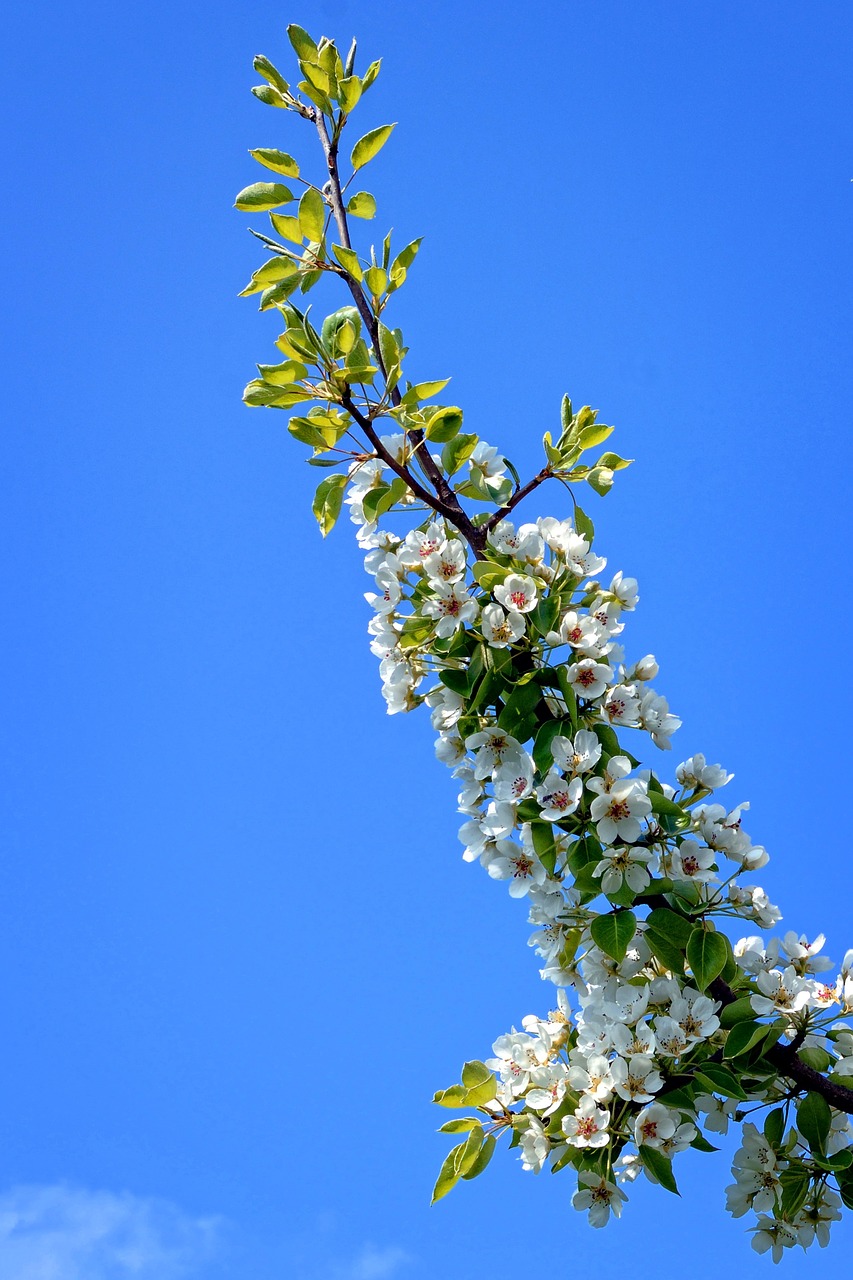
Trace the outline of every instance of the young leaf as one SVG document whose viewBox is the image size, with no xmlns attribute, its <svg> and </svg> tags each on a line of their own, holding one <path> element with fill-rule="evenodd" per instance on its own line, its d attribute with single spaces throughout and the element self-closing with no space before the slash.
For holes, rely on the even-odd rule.
<svg viewBox="0 0 853 1280">
<path fill-rule="evenodd" d="M 334 526 L 341 511 L 344 492 L 347 482 L 347 476 L 342 474 L 335 474 L 324 479 L 317 488 L 312 506 L 312 510 L 317 520 L 322 534 L 325 538 Z"/>
<path fill-rule="evenodd" d="M 257 55 L 253 60 L 254 69 L 276 90 L 282 95 L 287 94 L 289 87 L 288 83 L 268 59 L 262 55 Z"/>
<path fill-rule="evenodd" d="M 234 207 L 242 211 L 255 212 L 271 210 L 290 202 L 294 199 L 292 192 L 282 184 L 259 182 L 244 188 L 236 197 Z"/>
<path fill-rule="evenodd" d="M 445 443 L 453 439 L 460 431 L 463 420 L 463 414 L 461 409 L 454 407 L 446 407 L 439 409 L 432 414 L 428 420 L 425 433 L 427 439 L 439 443 Z"/>
<path fill-rule="evenodd" d="M 259 100 L 265 104 L 269 105 L 282 109 L 288 109 L 290 103 L 279 90 L 270 84 L 266 84 L 259 86 L 253 86 L 251 90 L 252 94 Z"/>
<path fill-rule="evenodd" d="M 363 278 L 364 272 L 359 261 L 358 255 L 354 250 L 337 245 L 332 245 L 332 252 L 334 256 L 340 264 L 356 281 L 360 282 Z"/>
<path fill-rule="evenodd" d="M 438 1132 L 456 1134 L 454 1133 L 469 1132 L 477 1128 L 482 1128 L 481 1121 L 474 1117 L 463 1117 L 451 1120 L 439 1127 Z"/>
<path fill-rule="evenodd" d="M 390 136 L 396 124 L 381 126 L 369 132 L 356 142 L 351 155 L 352 168 L 356 171 L 365 165 L 376 156 Z"/>
<path fill-rule="evenodd" d="M 496 1138 L 494 1134 L 489 1134 L 485 1138 L 480 1149 L 473 1162 L 461 1176 L 466 1180 L 470 1180 L 482 1173 L 489 1163 L 495 1150 Z"/>
<path fill-rule="evenodd" d="M 478 436 L 473 434 L 459 434 L 444 447 L 441 454 L 443 467 L 448 476 L 454 475 L 471 456 L 478 442 Z"/>
<path fill-rule="evenodd" d="M 431 1196 L 431 1204 L 434 1204 L 449 1192 L 459 1180 L 460 1174 L 456 1172 L 456 1164 L 465 1144 L 460 1144 L 449 1152 L 442 1165 Z"/>
<path fill-rule="evenodd" d="M 322 241 L 326 207 L 324 200 L 319 190 L 314 187 L 308 187 L 299 201 L 298 220 L 300 231 L 308 240 L 316 243 Z"/>
<path fill-rule="evenodd" d="M 375 197 L 367 192 L 357 192 L 349 200 L 346 207 L 346 211 L 353 216 L 368 220 L 375 216 L 377 207 Z"/>
<path fill-rule="evenodd" d="M 270 213 L 270 221 L 279 235 L 295 244 L 302 245 L 305 238 L 302 232 L 297 218 L 289 215 Z"/>
<path fill-rule="evenodd" d="M 250 150 L 250 155 L 266 168 L 283 175 L 295 179 L 299 177 L 299 166 L 295 159 L 287 154 L 274 149 L 261 148 Z"/>
<path fill-rule="evenodd" d="M 317 46 L 305 30 L 296 24 L 292 23 L 287 26 L 287 35 L 300 60 L 305 60 L 314 63 L 318 56 Z"/>
</svg>

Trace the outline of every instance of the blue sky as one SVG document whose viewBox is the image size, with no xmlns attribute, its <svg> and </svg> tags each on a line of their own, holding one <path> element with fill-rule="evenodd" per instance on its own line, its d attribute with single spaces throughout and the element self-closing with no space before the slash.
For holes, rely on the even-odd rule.
<svg viewBox="0 0 853 1280">
<path fill-rule="evenodd" d="M 446 1148 L 429 1097 L 523 1014 L 547 1008 L 520 907 L 458 855 L 453 786 L 435 761 L 426 718 L 386 717 L 367 640 L 360 559 L 345 524 L 322 544 L 308 508 L 315 477 L 283 430 L 285 417 L 241 406 L 242 385 L 271 354 L 275 325 L 235 295 L 261 259 L 231 201 L 256 175 L 247 147 L 310 150 L 309 130 L 251 98 L 253 53 L 288 62 L 284 25 L 293 20 L 385 60 L 361 120 L 401 123 L 369 176 L 380 203 L 375 235 L 426 236 L 398 309 L 417 379 L 448 376 L 468 423 L 530 472 L 565 390 L 619 428 L 612 445 L 637 461 L 605 503 L 591 500 L 602 554 L 640 580 L 642 603 L 625 636 L 630 654 L 656 653 L 660 687 L 683 720 L 671 764 L 699 749 L 736 772 L 731 800 L 752 799 L 748 829 L 774 856 L 762 879 L 793 929 L 826 933 L 835 959 L 852 943 L 849 883 L 850 376 L 853 14 L 845 3 L 460 3 L 172 4 L 68 6 L 33 0 L 7 15 L 3 77 L 6 421 L 3 438 L 4 679 L 0 965 L 4 1076 L 0 1107 L 0 1273 L 4 1280 L 172 1280 L 370 1280 L 512 1275 L 531 1265 L 627 1266 L 643 1280 L 674 1256 L 701 1277 L 731 1265 L 750 1278 L 770 1270 L 723 1210 L 727 1156 L 686 1159 L 681 1201 L 637 1188 L 621 1225 L 594 1234 L 568 1206 L 569 1179 L 525 1176 L 509 1155 L 431 1211 L 428 1191 Z M 825 1255 L 785 1259 L 786 1274 L 817 1276 Z M 545 491 L 528 516 L 564 512 L 560 493 Z M 846 1223 L 835 1239 L 835 1263 L 853 1239 Z"/>
</svg>

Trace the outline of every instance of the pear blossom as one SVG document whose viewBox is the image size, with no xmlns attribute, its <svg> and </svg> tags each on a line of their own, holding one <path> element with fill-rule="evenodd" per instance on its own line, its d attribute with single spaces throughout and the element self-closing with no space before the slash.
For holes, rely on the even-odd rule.
<svg viewBox="0 0 853 1280">
<path fill-rule="evenodd" d="M 495 585 L 494 594 L 499 603 L 509 612 L 522 614 L 530 612 L 536 605 L 538 601 L 538 590 L 535 582 L 530 576 L 512 573 L 508 575 L 502 582 Z"/>
<path fill-rule="evenodd" d="M 601 744 L 595 733 L 587 730 L 578 730 L 573 740 L 563 736 L 554 736 L 551 745 L 552 757 L 557 768 L 565 773 L 580 774 L 588 772 L 594 768 L 601 756 Z"/>
<path fill-rule="evenodd" d="M 579 1148 L 588 1148 L 595 1149 L 607 1146 L 610 1140 L 608 1129 L 610 1122 L 610 1111 L 598 1107 L 594 1099 L 588 1095 L 583 1097 L 572 1115 L 562 1118 L 561 1127 L 569 1145 Z"/>
<path fill-rule="evenodd" d="M 522 1168 L 526 1171 L 540 1172 L 547 1160 L 551 1150 L 551 1141 L 545 1131 L 542 1121 L 534 1116 L 530 1116 L 526 1128 L 521 1132 L 520 1139 Z"/>
<path fill-rule="evenodd" d="M 759 973 L 756 980 L 761 994 L 749 997 L 753 1008 L 758 1015 L 766 1015 L 778 1012 L 792 1014 L 800 1011 L 809 1004 L 811 989 L 807 981 L 798 975 L 793 965 L 789 965 L 782 971 L 777 970 L 763 971 Z"/>
<path fill-rule="evenodd" d="M 568 680 L 578 697 L 590 700 L 594 700 L 601 697 L 605 692 L 609 682 L 613 676 L 613 672 L 609 665 L 585 658 L 569 665 L 566 672 Z"/>
<path fill-rule="evenodd" d="M 601 877 L 602 889 L 605 894 L 617 893 L 624 885 L 628 885 L 635 893 L 642 893 L 648 886 L 652 878 L 646 866 L 652 859 L 651 852 L 635 846 L 625 845 L 611 850 L 594 866 L 593 875 Z"/>
<path fill-rule="evenodd" d="M 434 595 L 423 602 L 421 611 L 427 616 L 438 619 L 436 631 L 439 638 L 447 638 L 453 635 L 460 625 L 473 621 L 477 618 L 479 607 L 476 601 L 471 598 L 466 588 L 458 584 L 448 584 L 433 582 Z"/>
<path fill-rule="evenodd" d="M 617 838 L 631 843 L 639 840 L 642 834 L 641 819 L 646 817 L 652 810 L 651 802 L 638 781 L 625 779 L 615 783 L 607 792 L 598 795 L 592 802 L 590 811 L 599 838 L 603 844 L 612 844 Z M 590 785 L 600 781 L 595 778 Z"/>
<path fill-rule="evenodd" d="M 653 1102 L 655 1094 L 663 1087 L 663 1078 L 655 1067 L 652 1059 L 641 1055 L 636 1055 L 628 1061 L 622 1058 L 615 1058 L 611 1070 L 615 1091 L 623 1100 L 641 1103 Z"/>
<path fill-rule="evenodd" d="M 467 566 L 467 559 L 464 544 L 457 538 L 446 541 L 442 548 L 432 551 L 423 558 L 423 567 L 429 579 L 440 582 L 451 583 L 459 582 L 466 572 Z"/>
<path fill-rule="evenodd" d="M 579 1191 L 572 1198 L 573 1207 L 580 1211 L 588 1210 L 588 1220 L 591 1226 L 598 1228 L 605 1226 L 609 1219 L 611 1211 L 618 1218 L 621 1214 L 622 1203 L 627 1200 L 627 1196 L 614 1184 L 599 1176 L 588 1172 L 580 1172 L 578 1176 Z"/>
<path fill-rule="evenodd" d="M 546 777 L 543 782 L 536 790 L 536 797 L 541 807 L 541 820 L 556 822 L 576 811 L 582 795 L 583 785 L 579 777 L 567 782 L 559 773 L 551 772 Z"/>
<path fill-rule="evenodd" d="M 492 648 L 506 648 L 520 639 L 525 634 L 525 622 L 522 614 L 514 609 L 506 611 L 498 604 L 492 603 L 483 608 L 480 621 L 484 638 Z"/>
</svg>

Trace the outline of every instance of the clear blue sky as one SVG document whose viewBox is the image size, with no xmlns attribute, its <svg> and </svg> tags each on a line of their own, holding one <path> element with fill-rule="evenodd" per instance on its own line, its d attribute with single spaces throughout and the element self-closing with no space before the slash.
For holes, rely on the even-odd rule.
<svg viewBox="0 0 853 1280">
<path fill-rule="evenodd" d="M 376 230 L 426 238 L 398 310 L 417 378 L 448 376 L 469 423 L 529 472 L 564 390 L 619 426 L 613 447 L 638 461 L 595 510 L 601 552 L 641 582 L 642 604 L 625 637 L 632 655 L 657 654 L 661 689 L 684 720 L 671 764 L 699 749 L 736 771 L 731 798 L 753 800 L 748 829 L 774 856 L 762 879 L 794 929 L 827 932 L 833 958 L 850 946 L 850 641 L 852 13 L 847 3 L 734 0 L 568 3 L 230 3 L 68 4 L 31 0 L 5 17 L 4 160 L 3 698 L 0 1205 L 32 1226 L 0 1232 L 0 1279 L 30 1280 L 52 1248 L 59 1280 L 120 1279 L 119 1239 L 136 1240 L 142 1280 L 384 1280 L 514 1276 L 532 1266 L 597 1274 L 619 1265 L 644 1280 L 672 1261 L 697 1276 L 770 1271 L 723 1209 L 727 1156 L 687 1159 L 682 1202 L 636 1188 L 622 1225 L 593 1233 L 569 1207 L 570 1177 L 526 1176 L 510 1155 L 431 1211 L 428 1190 L 446 1147 L 430 1097 L 515 1020 L 547 1006 L 520 906 L 458 855 L 453 786 L 434 759 L 427 718 L 386 718 L 368 645 L 360 559 L 344 524 L 323 545 L 309 511 L 312 473 L 276 414 L 242 407 L 242 385 L 272 352 L 273 323 L 236 295 L 260 257 L 231 201 L 256 175 L 247 147 L 309 148 L 309 129 L 251 98 L 253 53 L 288 62 L 284 26 L 292 20 L 385 59 L 383 73 L 361 112 L 364 125 L 401 122 L 370 176 L 381 205 Z M 787 1258 L 786 1275 L 818 1276 L 827 1256 Z M 528 515 L 561 512 L 561 493 L 545 491 Z M 849 1224 L 836 1233 L 835 1267 L 853 1239 Z"/>
</svg>

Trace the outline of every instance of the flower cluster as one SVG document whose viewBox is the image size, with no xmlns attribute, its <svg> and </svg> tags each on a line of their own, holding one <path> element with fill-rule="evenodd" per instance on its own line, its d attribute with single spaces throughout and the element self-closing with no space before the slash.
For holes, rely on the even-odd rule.
<svg viewBox="0 0 853 1280">
<path fill-rule="evenodd" d="M 853 1035 L 837 1017 L 853 1011 L 853 952 L 830 983 L 821 939 L 743 937 L 733 945 L 712 920 L 721 917 L 769 930 L 781 917 L 760 886 L 744 881 L 769 859 L 741 825 L 748 804 L 726 806 L 715 797 L 733 776 L 698 754 L 678 765 L 668 785 L 619 744 L 615 729 L 637 729 L 665 750 L 680 723 L 650 683 L 659 673 L 651 654 L 629 665 L 621 643 L 626 617 L 638 603 L 637 582 L 620 574 L 604 579 L 605 562 L 569 521 L 543 519 L 516 528 L 505 519 L 489 534 L 487 556 L 469 567 L 466 544 L 439 520 L 431 520 L 401 538 L 373 527 L 366 566 L 377 586 L 366 598 L 377 612 L 370 627 L 390 713 L 427 703 L 437 735 L 436 754 L 457 780 L 463 854 L 527 903 L 531 946 L 542 961 L 541 976 L 558 986 L 556 1010 L 498 1038 L 485 1067 L 495 1076 L 493 1094 L 481 1107 L 491 1133 L 509 1132 L 526 1171 L 574 1167 L 578 1188 L 572 1202 L 598 1227 L 621 1213 L 626 1185 L 639 1175 L 674 1190 L 673 1158 L 691 1147 L 713 1151 L 705 1133 L 725 1133 L 732 1119 L 764 1110 L 770 1122 L 770 1138 L 746 1123 L 727 1203 L 732 1214 L 755 1213 L 753 1246 L 760 1251 L 826 1241 L 842 1200 L 828 1180 L 838 1176 L 847 1195 L 853 1133 L 848 1114 L 823 1107 L 817 1129 L 791 1112 L 785 1075 L 749 1055 L 756 1043 L 795 1042 L 807 1060 L 843 1079 L 853 1075 Z M 455 1107 L 464 1101 L 446 1090 L 436 1100 Z M 424 694 L 420 686 L 431 672 L 439 678 Z M 716 958 L 702 967 L 707 944 Z"/>
</svg>

